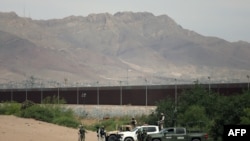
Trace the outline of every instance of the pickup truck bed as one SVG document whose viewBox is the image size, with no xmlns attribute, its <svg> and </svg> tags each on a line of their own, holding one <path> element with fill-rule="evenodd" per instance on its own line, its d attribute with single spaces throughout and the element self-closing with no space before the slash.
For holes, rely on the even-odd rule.
<svg viewBox="0 0 250 141">
<path fill-rule="evenodd" d="M 148 138 L 149 141 L 180 141 L 178 140 L 187 141 L 207 141 L 208 137 L 207 133 L 200 132 L 196 132 L 188 133 L 184 127 L 170 127 L 162 130 L 158 133 L 152 134 L 149 135 Z"/>
</svg>

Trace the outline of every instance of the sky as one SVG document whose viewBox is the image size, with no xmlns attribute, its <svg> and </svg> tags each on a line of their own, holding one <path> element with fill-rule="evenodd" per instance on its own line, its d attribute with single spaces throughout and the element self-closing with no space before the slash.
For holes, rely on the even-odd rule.
<svg viewBox="0 0 250 141">
<path fill-rule="evenodd" d="M 118 12 L 123 12 L 127 11 L 134 12 L 148 12 L 152 13 L 156 16 L 162 15 L 166 15 L 173 19 L 179 25 L 186 29 L 194 31 L 204 36 L 214 36 L 231 42 L 235 42 L 240 40 L 250 42 L 250 0 L 0 0 L 0 12 L 14 12 L 21 17 L 29 17 L 38 20 L 59 19 L 74 15 L 75 16 L 87 16 L 94 13 L 107 13 L 114 14 Z"/>
</svg>

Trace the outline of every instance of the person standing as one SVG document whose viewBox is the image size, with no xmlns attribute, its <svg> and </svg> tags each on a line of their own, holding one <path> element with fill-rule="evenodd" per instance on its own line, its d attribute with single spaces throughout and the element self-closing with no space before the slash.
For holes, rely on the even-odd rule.
<svg viewBox="0 0 250 141">
<path fill-rule="evenodd" d="M 136 132 L 137 137 L 137 141 L 142 141 L 142 128 L 139 128 Z"/>
<path fill-rule="evenodd" d="M 142 134 L 142 139 L 140 140 L 145 141 L 147 140 L 147 133 L 146 129 L 143 129 Z"/>
<path fill-rule="evenodd" d="M 106 137 L 106 132 L 104 127 L 103 125 L 100 129 L 100 141 L 105 141 Z"/>
<path fill-rule="evenodd" d="M 80 125 L 79 132 L 78 131 L 79 137 L 79 141 L 85 141 L 85 135 L 86 131 L 83 126 L 84 125 Z"/>
<path fill-rule="evenodd" d="M 160 114 L 159 125 L 161 131 L 164 127 L 164 125 L 165 117 L 163 113 Z"/>
<path fill-rule="evenodd" d="M 97 132 L 97 135 L 98 141 L 102 140 L 101 139 L 101 134 L 100 133 L 101 129 L 98 125 L 96 132 Z"/>
<path fill-rule="evenodd" d="M 133 129 L 137 126 L 137 122 L 135 118 L 134 117 L 130 120 L 132 121 L 130 122 L 132 126 L 132 130 Z"/>
</svg>

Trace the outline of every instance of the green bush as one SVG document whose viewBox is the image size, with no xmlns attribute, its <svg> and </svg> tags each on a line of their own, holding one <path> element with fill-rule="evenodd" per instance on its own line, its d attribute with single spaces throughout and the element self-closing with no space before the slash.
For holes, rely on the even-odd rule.
<svg viewBox="0 0 250 141">
<path fill-rule="evenodd" d="M 21 109 L 25 109 L 30 107 L 34 105 L 35 105 L 35 103 L 31 101 L 27 100 L 23 102 L 21 108 Z"/>
<path fill-rule="evenodd" d="M 244 109 L 243 110 L 243 116 L 239 119 L 241 119 L 241 122 L 239 123 L 244 124 L 250 125 L 250 108 L 246 108 Z"/>
<path fill-rule="evenodd" d="M 0 106 L 0 114 L 3 115 L 13 115 L 17 114 L 20 110 L 21 106 L 19 103 L 13 102 L 4 102 L 6 103 L 2 103 Z"/>
<path fill-rule="evenodd" d="M 206 116 L 205 112 L 205 108 L 201 106 L 195 105 L 190 105 L 184 113 L 180 113 L 178 119 L 180 123 L 180 124 L 185 125 L 187 123 L 197 121 L 203 121 L 207 123 L 208 123 L 208 118 Z"/>
<path fill-rule="evenodd" d="M 143 120 L 145 120 L 145 123 L 150 124 L 150 125 L 157 125 L 157 122 L 159 120 L 159 118 L 156 113 L 151 113 L 150 115 L 146 116 L 143 117 Z M 145 119 L 144 118 L 145 118 Z"/>
<path fill-rule="evenodd" d="M 64 116 L 56 118 L 53 120 L 53 124 L 54 122 L 55 124 L 69 127 L 75 127 L 73 128 L 79 127 L 77 126 L 81 123 L 79 121 L 75 120 L 76 119 L 69 117 Z"/>
<path fill-rule="evenodd" d="M 34 105 L 32 106 L 27 108 L 21 111 L 20 116 L 26 118 L 33 118 L 37 120 L 45 121 L 46 122 L 50 122 L 52 121 L 54 117 L 54 113 L 53 110 L 47 108 L 39 105 Z"/>
<path fill-rule="evenodd" d="M 121 120 L 120 121 L 116 120 L 118 119 L 112 118 L 111 119 L 103 120 L 100 121 L 94 125 L 92 125 L 89 127 L 87 128 L 93 131 L 97 129 L 97 127 L 99 127 L 104 126 L 107 131 L 116 130 L 116 127 L 120 124 Z"/>
<path fill-rule="evenodd" d="M 44 105 L 38 105 L 36 104 L 25 109 L 21 110 L 20 115 L 21 117 L 28 118 L 32 118 L 34 119 L 43 121 L 56 124 L 65 126 L 70 127 L 72 127 L 76 128 L 80 123 L 74 116 L 74 114 L 72 110 L 66 110 L 60 107 L 60 106 L 48 104 Z"/>
</svg>

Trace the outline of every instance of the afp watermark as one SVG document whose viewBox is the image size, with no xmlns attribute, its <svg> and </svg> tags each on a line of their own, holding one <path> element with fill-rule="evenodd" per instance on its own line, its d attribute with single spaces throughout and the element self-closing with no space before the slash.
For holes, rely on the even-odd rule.
<svg viewBox="0 0 250 141">
<path fill-rule="evenodd" d="M 231 139 L 232 140 L 246 141 L 250 141 L 250 125 L 224 125 L 223 138 L 224 141 L 227 141 Z"/>
</svg>

